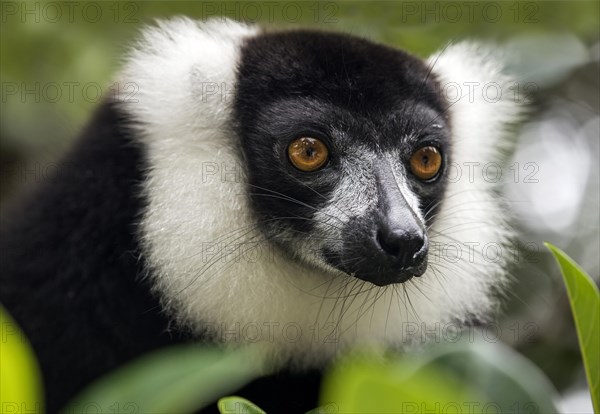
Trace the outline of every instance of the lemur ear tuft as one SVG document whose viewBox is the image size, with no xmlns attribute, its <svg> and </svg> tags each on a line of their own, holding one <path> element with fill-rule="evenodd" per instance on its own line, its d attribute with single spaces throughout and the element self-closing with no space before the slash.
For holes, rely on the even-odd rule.
<svg viewBox="0 0 600 414">
<path fill-rule="evenodd" d="M 134 120 L 148 128 L 171 134 L 181 128 L 182 122 L 197 118 L 197 113 L 202 113 L 204 118 L 202 127 L 206 129 L 206 122 L 222 124 L 227 107 L 230 103 L 227 98 L 232 95 L 235 87 L 235 73 L 243 40 L 260 32 L 257 27 L 226 19 L 219 19 L 200 21 L 180 17 L 164 21 L 158 20 L 155 25 L 143 29 L 139 40 L 126 57 L 119 79 L 121 93 L 117 99 Z"/>
<path fill-rule="evenodd" d="M 509 141 L 506 132 L 509 126 L 521 120 L 525 107 L 524 96 L 519 95 L 519 82 L 507 73 L 504 53 L 500 47 L 465 41 L 448 45 L 428 58 L 428 62 L 440 83 L 440 93 L 446 101 L 455 144 L 465 147 L 465 151 L 455 151 L 464 154 L 470 154 L 473 162 L 488 162 L 495 159 L 498 151 L 508 146 Z"/>
</svg>

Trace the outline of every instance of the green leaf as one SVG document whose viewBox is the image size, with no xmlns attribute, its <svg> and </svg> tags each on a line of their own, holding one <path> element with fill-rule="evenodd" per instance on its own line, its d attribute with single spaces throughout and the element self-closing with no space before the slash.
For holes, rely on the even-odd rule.
<svg viewBox="0 0 600 414">
<path fill-rule="evenodd" d="M 235 396 L 231 396 L 222 398 L 218 402 L 218 408 L 221 414 L 266 414 L 265 411 L 260 408 L 248 400 L 241 397 Z"/>
<path fill-rule="evenodd" d="M 333 403 L 328 403 L 327 405 L 321 406 L 318 407 L 305 413 L 306 414 L 338 414 L 339 410 L 337 404 Z"/>
<path fill-rule="evenodd" d="M 139 359 L 100 379 L 69 403 L 64 412 L 70 414 L 92 412 L 119 412 L 190 413 L 212 403 L 222 396 L 234 391 L 262 373 L 262 357 L 255 348 L 240 349 L 234 352 L 194 344 L 174 347 L 159 351 Z"/>
<path fill-rule="evenodd" d="M 595 412 L 600 414 L 600 294 L 598 288 L 592 279 L 563 251 L 549 243 L 545 243 L 546 247 L 551 251 L 561 269 L 562 276 L 565 283 L 577 332 L 579 343 Z"/>
<path fill-rule="evenodd" d="M 7 412 L 43 412 L 43 387 L 39 367 L 34 353 L 25 335 L 16 323 L 1 305 L 0 307 L 0 407 Z"/>
<path fill-rule="evenodd" d="M 354 356 L 334 368 L 325 378 L 321 403 L 337 403 L 340 412 L 356 413 L 361 412 L 378 412 L 382 413 L 409 412 L 558 412 L 552 401 L 557 395 L 550 383 L 537 367 L 510 348 L 500 344 L 477 341 L 473 343 L 465 342 L 434 348 L 425 353 L 403 355 L 382 361 L 377 359 Z"/>
<path fill-rule="evenodd" d="M 323 394 L 321 404 L 333 402 L 337 404 L 341 412 L 355 413 L 370 412 L 390 413 L 399 412 L 421 412 L 423 407 L 429 410 L 440 411 L 435 405 L 445 406 L 452 403 L 460 404 L 470 400 L 478 400 L 471 395 L 468 388 L 445 372 L 441 371 L 419 359 L 408 360 L 404 358 L 386 363 L 372 361 L 363 357 L 356 357 L 334 368 L 324 383 Z"/>
</svg>

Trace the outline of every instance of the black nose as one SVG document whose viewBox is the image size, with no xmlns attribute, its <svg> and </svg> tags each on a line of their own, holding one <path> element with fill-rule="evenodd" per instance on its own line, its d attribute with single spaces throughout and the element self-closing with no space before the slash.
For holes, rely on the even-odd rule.
<svg viewBox="0 0 600 414">
<path fill-rule="evenodd" d="M 348 227 L 349 237 L 343 238 L 344 245 L 341 255 L 334 252 L 326 254 L 327 260 L 339 269 L 353 276 L 380 286 L 405 282 L 416 276 L 422 276 L 427 269 L 428 239 L 424 224 L 417 212 L 418 208 L 407 201 L 390 163 L 382 162 L 374 164 L 374 169 L 377 180 L 379 194 L 377 206 L 361 219 L 349 222 Z M 406 194 L 412 194 L 408 188 Z"/>
<path fill-rule="evenodd" d="M 421 229 L 414 229 L 408 230 L 400 228 L 393 228 L 384 224 L 377 230 L 376 240 L 380 249 L 388 255 L 391 256 L 400 262 L 402 267 L 406 268 L 417 267 L 420 265 L 427 254 L 428 247 L 426 237 Z"/>
</svg>

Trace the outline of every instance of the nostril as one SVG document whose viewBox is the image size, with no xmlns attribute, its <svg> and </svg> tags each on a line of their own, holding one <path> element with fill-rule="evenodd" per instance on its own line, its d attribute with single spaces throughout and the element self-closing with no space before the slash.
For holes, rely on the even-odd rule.
<svg viewBox="0 0 600 414">
<path fill-rule="evenodd" d="M 410 258 L 414 259 L 421 255 L 423 251 L 427 249 L 425 239 L 422 234 L 412 233 L 407 233 L 401 230 L 397 230 L 379 229 L 376 236 L 377 243 L 379 244 L 380 248 L 388 254 L 394 256 L 398 256 L 401 254 L 406 258 Z"/>
<path fill-rule="evenodd" d="M 400 253 L 401 238 L 394 232 L 378 230 L 376 238 L 378 243 L 382 250 L 391 255 L 396 256 Z"/>
<path fill-rule="evenodd" d="M 421 245 L 419 249 L 414 252 L 413 257 L 412 255 L 413 260 L 418 260 L 420 259 L 428 253 L 428 242 L 426 238 L 422 237 L 421 240 Z"/>
</svg>

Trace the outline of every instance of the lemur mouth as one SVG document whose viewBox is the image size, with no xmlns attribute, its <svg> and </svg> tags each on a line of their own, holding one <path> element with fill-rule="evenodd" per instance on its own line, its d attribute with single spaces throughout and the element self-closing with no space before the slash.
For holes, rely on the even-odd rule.
<svg viewBox="0 0 600 414">
<path fill-rule="evenodd" d="M 401 275 L 385 276 L 379 275 L 375 278 L 371 277 L 361 277 L 359 274 L 354 276 L 360 279 L 367 281 L 377 286 L 385 286 L 393 284 L 401 284 L 409 281 L 414 276 L 411 274 L 407 274 L 405 275 L 403 274 Z"/>
<path fill-rule="evenodd" d="M 428 265 L 427 258 L 427 254 L 424 254 L 411 263 L 411 266 L 405 267 L 399 266 L 397 262 L 385 262 L 379 261 L 372 257 L 363 261 L 364 265 L 351 266 L 352 262 L 356 263 L 356 260 L 344 260 L 344 258 L 332 253 L 324 252 L 327 263 L 350 276 L 372 283 L 377 286 L 386 286 L 392 284 L 401 284 L 410 280 L 414 277 L 420 277 L 426 272 Z"/>
<path fill-rule="evenodd" d="M 425 260 L 424 264 L 418 267 L 414 267 L 403 269 L 399 272 L 385 272 L 361 274 L 357 273 L 352 274 L 353 277 L 370 282 L 378 286 L 385 286 L 393 284 L 401 284 L 409 281 L 414 277 L 421 277 L 425 272 L 427 268 L 427 263 Z"/>
</svg>

